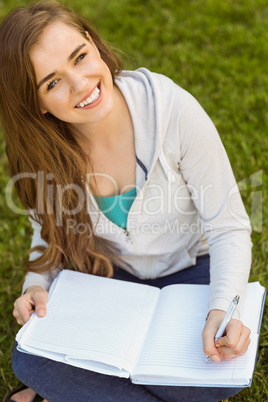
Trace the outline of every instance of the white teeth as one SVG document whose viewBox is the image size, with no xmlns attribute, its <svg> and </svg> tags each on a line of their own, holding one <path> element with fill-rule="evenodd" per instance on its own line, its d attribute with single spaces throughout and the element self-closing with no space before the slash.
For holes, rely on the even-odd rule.
<svg viewBox="0 0 268 402">
<path fill-rule="evenodd" d="M 93 102 L 98 99 L 100 92 L 99 88 L 97 86 L 95 89 L 90 96 L 91 97 L 89 97 L 84 101 L 79 103 L 76 107 L 78 107 L 82 108 L 87 105 L 92 103 Z"/>
</svg>

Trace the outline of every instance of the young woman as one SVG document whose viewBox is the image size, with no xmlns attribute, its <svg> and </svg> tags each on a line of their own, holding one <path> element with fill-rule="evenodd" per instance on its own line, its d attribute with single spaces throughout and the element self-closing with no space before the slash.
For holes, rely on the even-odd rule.
<svg viewBox="0 0 268 402">
<path fill-rule="evenodd" d="M 233 296 L 239 293 L 242 301 L 249 274 L 251 258 L 250 224 L 241 200 L 227 156 L 214 125 L 195 99 L 165 76 L 153 73 L 144 68 L 133 71 L 123 71 L 119 57 L 110 50 L 93 29 L 76 14 L 56 2 L 42 2 L 17 9 L 7 16 L 0 28 L 0 110 L 10 168 L 18 194 L 31 220 L 34 231 L 29 262 L 22 295 L 15 302 L 14 315 L 20 325 L 26 323 L 34 310 L 40 318 L 46 315 L 47 292 L 53 279 L 61 269 L 70 269 L 163 287 L 171 283 L 211 283 L 211 293 L 203 336 L 204 353 L 217 362 L 243 354 L 249 345 L 249 331 L 239 319 L 239 308 L 228 326 L 225 335 L 214 344 L 214 337 Z M 37 399 L 36 393 L 50 401 L 149 401 L 153 400 L 176 401 L 184 400 L 216 401 L 236 394 L 240 389 L 146 386 L 133 385 L 129 380 L 103 375 L 35 356 L 20 353 L 14 347 L 13 362 L 14 373 L 25 385 L 23 391 L 14 393 L 9 398 L 16 401 Z"/>
</svg>

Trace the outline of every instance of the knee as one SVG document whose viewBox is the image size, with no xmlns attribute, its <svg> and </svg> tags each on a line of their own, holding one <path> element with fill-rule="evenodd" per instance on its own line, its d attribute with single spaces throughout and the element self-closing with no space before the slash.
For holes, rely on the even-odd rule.
<svg viewBox="0 0 268 402">
<path fill-rule="evenodd" d="M 23 382 L 22 377 L 22 373 L 23 375 L 25 365 L 24 360 L 24 353 L 19 352 L 17 349 L 17 345 L 16 343 L 13 350 L 12 359 L 12 368 L 15 375 L 19 380 Z M 26 368 L 27 370 L 27 367 Z"/>
<path fill-rule="evenodd" d="M 17 350 L 17 345 L 16 343 L 13 350 L 12 361 L 12 368 L 15 375 L 21 382 L 27 385 L 29 381 L 28 381 L 31 376 L 32 378 L 33 373 L 38 371 L 38 367 L 35 367 L 36 363 L 35 362 L 34 356 L 21 352 Z"/>
</svg>

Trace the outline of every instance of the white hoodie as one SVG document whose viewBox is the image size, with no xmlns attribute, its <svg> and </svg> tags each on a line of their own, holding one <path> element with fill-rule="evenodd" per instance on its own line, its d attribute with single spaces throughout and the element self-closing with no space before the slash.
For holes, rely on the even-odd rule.
<svg viewBox="0 0 268 402">
<path fill-rule="evenodd" d="M 129 211 L 126 231 L 114 224 L 99 211 L 93 196 L 89 195 L 88 209 L 95 227 L 95 233 L 107 240 L 110 248 L 120 256 L 121 261 L 119 265 L 124 269 L 140 278 L 154 278 L 168 275 L 195 264 L 196 256 L 210 252 L 211 293 L 208 310 L 217 309 L 227 310 L 232 299 L 237 293 L 243 299 L 251 262 L 250 223 L 242 202 L 228 158 L 215 127 L 197 101 L 188 93 L 166 77 L 141 68 L 135 71 L 124 71 L 117 77 L 116 82 L 126 101 L 131 115 L 134 129 L 136 154 L 143 167 L 137 163 L 136 170 L 137 196 Z M 30 273 L 26 275 L 23 291 L 34 284 L 48 289 L 58 270 L 42 274 Z M 31 246 L 47 244 L 41 239 L 39 225 L 33 222 L 34 233 Z M 30 259 L 36 259 L 39 253 L 32 253 Z M 78 230 L 73 223 L 71 230 Z M 144 173 L 147 169 L 148 177 Z"/>
</svg>

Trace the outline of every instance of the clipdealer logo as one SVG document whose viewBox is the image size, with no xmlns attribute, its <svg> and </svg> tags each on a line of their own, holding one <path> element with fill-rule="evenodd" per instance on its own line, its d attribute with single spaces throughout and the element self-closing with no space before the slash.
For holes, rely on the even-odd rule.
<svg viewBox="0 0 268 402">
<path fill-rule="evenodd" d="M 247 197 L 249 197 L 250 202 L 249 207 L 247 212 L 251 223 L 252 230 L 258 233 L 262 233 L 263 223 L 263 194 L 262 190 L 263 180 L 263 171 L 261 170 L 246 178 L 241 180 L 233 187 L 229 193 L 228 204 L 229 210 L 233 218 L 234 218 L 240 223 L 244 223 L 240 211 L 236 211 L 235 208 L 231 207 L 231 201 L 233 197 L 239 196 L 239 192 L 240 194 L 246 193 Z"/>
<path fill-rule="evenodd" d="M 53 184 L 53 175 L 49 173 L 46 177 L 46 189 L 45 182 L 44 172 L 40 171 L 37 174 L 28 172 L 21 173 L 11 178 L 6 187 L 5 193 L 6 203 L 13 212 L 20 215 L 28 215 L 36 212 L 41 215 L 45 212 L 49 214 L 55 213 L 58 226 L 62 225 L 62 218 L 63 214 L 68 214 L 74 216 L 81 211 L 82 208 L 87 208 L 88 213 L 93 214 L 98 214 L 98 211 L 92 212 L 89 190 L 85 194 L 84 189 L 75 184 L 69 184 L 65 186 L 58 184 Z M 153 184 L 147 187 L 154 190 L 151 196 L 144 199 L 143 206 L 144 212 L 149 216 L 155 216 L 162 213 L 173 214 L 171 203 L 180 216 L 193 215 L 197 212 L 193 209 L 189 210 L 183 208 L 182 205 L 187 205 L 187 200 L 192 197 L 193 201 L 198 201 L 201 215 L 207 208 L 207 200 L 213 196 L 213 185 L 202 186 L 198 189 L 191 187 L 190 189 L 192 196 L 186 192 L 186 185 L 179 187 L 172 195 L 171 191 L 167 194 L 161 186 L 157 184 Z M 230 216 L 247 228 L 249 222 L 245 219 L 244 210 L 241 210 L 241 204 L 236 202 L 241 193 L 246 195 L 250 202 L 247 212 L 251 222 L 252 229 L 259 233 L 262 231 L 263 219 L 263 195 L 262 191 L 263 179 L 263 171 L 261 170 L 238 182 L 238 183 L 231 188 L 228 194 L 227 205 Z M 36 181 L 37 191 L 37 204 L 36 211 L 25 210 L 17 206 L 13 198 L 14 192 L 14 183 L 24 179 L 30 179 Z M 71 210 L 64 208 L 63 201 L 65 192 L 70 190 L 75 192 L 77 196 L 77 205 Z M 112 180 L 116 194 L 118 189 L 117 184 L 111 176 L 105 175 L 105 179 Z M 44 212 L 44 194 L 46 194 L 47 202 L 47 210 Z M 88 230 L 80 226 L 78 231 Z M 70 228 L 74 226 L 74 222 L 70 221 Z M 90 179 L 91 175 L 88 178 L 88 184 Z M 54 201 L 57 205 L 52 205 Z M 129 191 L 128 187 L 125 191 Z M 155 205 L 157 201 L 157 209 Z"/>
</svg>

